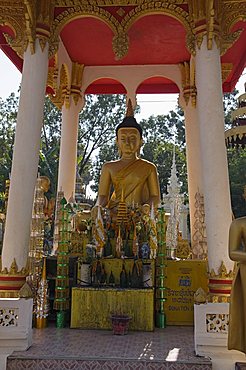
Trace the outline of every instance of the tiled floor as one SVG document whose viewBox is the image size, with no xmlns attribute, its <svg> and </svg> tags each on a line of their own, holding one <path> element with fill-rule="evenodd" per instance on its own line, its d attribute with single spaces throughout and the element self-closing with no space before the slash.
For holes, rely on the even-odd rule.
<svg viewBox="0 0 246 370">
<path fill-rule="evenodd" d="M 91 369 L 95 370 L 100 369 L 111 370 L 124 369 L 140 370 L 145 369 L 158 370 L 156 369 L 183 370 L 189 369 L 196 370 L 208 370 L 213 368 L 209 359 L 194 356 L 193 327 L 177 327 L 171 326 L 164 329 L 157 329 L 153 332 L 130 332 L 124 336 L 119 336 L 113 335 L 111 331 L 97 330 L 61 329 L 50 327 L 40 330 L 34 328 L 33 337 L 33 346 L 24 352 L 15 352 L 9 357 L 7 365 L 8 370 L 36 369 L 40 370 L 45 369 Z"/>
</svg>

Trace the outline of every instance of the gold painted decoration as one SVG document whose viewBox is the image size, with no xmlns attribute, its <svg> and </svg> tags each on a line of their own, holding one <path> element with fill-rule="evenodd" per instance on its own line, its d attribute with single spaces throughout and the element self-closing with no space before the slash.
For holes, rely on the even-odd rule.
<svg viewBox="0 0 246 370">
<path fill-rule="evenodd" d="M 192 18 L 190 18 L 189 13 L 182 8 L 178 4 L 184 3 L 184 1 L 175 1 L 171 0 L 163 1 L 148 1 L 146 0 L 130 11 L 124 18 L 121 23 L 121 25 L 125 31 L 128 31 L 135 21 L 144 16 L 144 15 L 159 14 L 167 15 L 172 17 L 179 21 L 183 25 L 187 32 L 187 33 L 192 32 L 193 26 Z"/>
<path fill-rule="evenodd" d="M 220 38 L 221 36 L 221 56 L 232 46 L 234 42 L 236 42 L 240 35 L 242 31 L 241 29 L 231 32 L 232 27 L 239 21 L 246 21 L 246 2 L 241 0 L 235 1 L 224 0 L 223 5 L 223 9 Z"/>
<path fill-rule="evenodd" d="M 1 287 L 0 294 L 0 298 L 15 298 L 19 297 L 19 291 L 26 281 L 26 277 L 28 273 L 28 268 L 26 267 L 21 268 L 23 269 L 18 270 L 18 266 L 16 262 L 15 257 L 9 269 L 7 267 L 3 268 L 3 270 L 1 266 L 0 279 L 0 283 Z"/>
<path fill-rule="evenodd" d="M 195 35 L 195 44 L 199 49 L 205 35 L 207 38 L 207 47 L 209 51 L 213 46 L 213 40 L 215 40 L 217 46 L 220 50 L 222 56 L 233 44 L 240 36 L 241 30 L 236 30 L 235 32 L 231 32 L 233 25 L 238 21 L 246 19 L 246 5 L 245 1 L 237 0 L 239 1 L 219 0 L 188 0 L 189 12 L 190 16 L 194 23 L 194 30 L 187 37 L 187 47 L 194 55 L 194 33 Z"/>
<path fill-rule="evenodd" d="M 127 33 L 131 26 L 142 16 L 159 13 L 177 19 L 184 27 L 186 31 L 186 45 L 191 54 L 195 55 L 196 47 L 200 47 L 204 37 L 206 35 L 208 49 L 212 49 L 214 39 L 223 55 L 240 36 L 241 30 L 231 31 L 236 22 L 246 19 L 246 2 L 241 0 L 234 1 L 224 0 L 173 0 L 159 1 L 137 0 L 92 0 L 88 1 L 72 0 L 42 0 L 38 1 L 32 0 L 6 1 L 2 0 L 0 7 L 0 24 L 9 25 L 14 31 L 15 37 L 5 34 L 6 40 L 21 58 L 28 45 L 34 53 L 35 39 L 38 38 L 42 49 L 49 42 L 49 57 L 57 52 L 59 44 L 59 36 L 64 26 L 76 18 L 86 16 L 95 17 L 108 25 L 114 34 L 113 46 L 117 60 L 122 59 L 128 52 L 129 42 Z M 107 8 L 114 6 L 119 7 L 121 21 L 115 18 Z M 64 7 L 64 11 L 54 17 L 54 7 Z M 123 6 L 134 6 L 130 12 L 126 13 Z M 179 5 L 188 4 L 188 11 Z"/>
<path fill-rule="evenodd" d="M 83 75 L 84 65 L 77 63 L 73 62 L 72 64 L 72 68 L 71 85 L 70 93 L 76 105 L 81 97 L 81 93 L 82 81 Z"/>
<path fill-rule="evenodd" d="M 2 0 L 0 6 L 0 25 L 6 25 L 10 27 L 14 32 L 14 36 L 4 33 L 5 38 L 8 44 L 15 50 L 18 55 L 22 57 L 25 50 L 27 46 L 27 39 L 25 31 L 25 20 L 23 3 L 19 1 L 11 2 Z"/>
<path fill-rule="evenodd" d="M 227 269 L 223 261 L 221 261 L 221 264 L 219 268 L 217 274 L 212 268 L 209 274 L 209 300 L 214 303 L 223 302 L 230 302 L 230 300 L 231 288 L 234 274 L 232 270 L 227 271 Z"/>
<path fill-rule="evenodd" d="M 128 34 L 122 31 L 114 36 L 112 43 L 113 50 L 115 55 L 115 59 L 118 60 L 119 60 L 126 56 L 128 52 L 129 46 L 129 38 Z"/>
<path fill-rule="evenodd" d="M 29 284 L 26 282 L 21 288 L 18 293 L 18 296 L 21 298 L 33 298 L 33 293 L 31 288 Z"/>
<path fill-rule="evenodd" d="M 23 2 L 25 7 L 24 9 L 25 19 L 25 23 L 26 35 L 30 49 L 32 54 L 35 52 L 35 40 L 36 20 L 36 4 L 35 0 L 24 0 Z"/>
<path fill-rule="evenodd" d="M 64 102 L 67 108 L 69 107 L 70 99 L 70 90 L 69 85 L 70 87 L 69 78 L 69 74 L 68 69 L 66 65 L 62 64 L 61 68 L 60 69 L 60 74 L 59 83 L 56 87 L 56 89 L 54 85 L 55 94 L 54 95 L 50 95 L 50 98 L 54 105 L 59 109 L 61 109 Z"/>
<path fill-rule="evenodd" d="M 225 82 L 230 74 L 232 70 L 233 66 L 233 64 L 231 63 L 222 63 L 221 66 L 222 82 Z"/>
<path fill-rule="evenodd" d="M 192 253 L 193 259 L 199 259 L 203 260 L 207 259 L 207 247 L 206 230 L 205 217 L 204 202 L 204 198 L 202 194 L 198 191 L 195 195 L 195 208 L 194 219 L 193 230 L 194 230 L 192 238 Z"/>
<path fill-rule="evenodd" d="M 195 83 L 195 64 L 193 58 L 192 58 L 190 62 L 188 62 L 180 63 L 179 66 L 181 73 L 182 82 L 183 94 L 184 99 L 186 103 L 187 106 L 191 98 L 191 103 L 194 108 L 196 105 L 196 101 L 197 91 Z"/>
<path fill-rule="evenodd" d="M 207 299 L 207 294 L 200 286 L 194 294 L 194 303 L 197 304 L 202 304 L 206 303 Z"/>
<path fill-rule="evenodd" d="M 147 0 L 81 0 L 56 0 L 57 7 L 58 6 L 67 7 L 79 5 L 85 3 L 91 5 L 95 5 L 104 7 L 115 6 L 127 6 L 131 5 L 132 6 L 141 4 Z M 184 1 L 182 0 L 177 0 L 180 1 Z M 174 0 L 173 0 L 173 1 L 177 2 Z"/>
<path fill-rule="evenodd" d="M 29 45 L 32 54 L 35 52 L 35 41 L 38 37 L 42 49 L 44 48 L 47 42 L 49 42 L 54 14 L 54 8 L 55 0 L 41 0 L 37 1 L 33 0 L 20 0 L 18 1 L 1 1 L 0 10 L 0 24 L 9 26 L 13 29 L 15 36 L 13 37 L 7 34 L 5 34 L 6 41 L 22 59 L 23 55 Z M 57 39 L 54 38 L 52 47 L 50 48 L 54 54 L 58 46 Z"/>
<path fill-rule="evenodd" d="M 80 2 L 78 5 L 71 7 L 67 8 L 54 19 L 52 29 L 51 41 L 50 41 L 52 45 L 56 45 L 58 41 L 59 36 L 64 26 L 76 18 L 85 16 L 97 18 L 107 24 L 116 36 L 121 28 L 120 24 L 116 18 L 110 13 L 106 10 L 95 5 L 89 5 L 87 1 L 84 4 Z"/>
<path fill-rule="evenodd" d="M 215 269 L 211 269 L 210 273 L 210 277 L 213 278 L 218 278 L 225 279 L 227 278 L 232 279 L 233 277 L 233 271 L 231 270 L 227 271 L 227 269 L 223 261 L 222 260 L 219 268 L 218 271 L 217 275 L 214 270 Z"/>
<path fill-rule="evenodd" d="M 19 271 L 17 263 L 15 257 L 13 261 L 11 264 L 10 268 L 8 270 L 6 266 L 2 271 L 1 269 L 0 275 L 19 275 L 26 276 L 28 274 L 28 270 L 27 266 L 22 268 Z"/>
</svg>

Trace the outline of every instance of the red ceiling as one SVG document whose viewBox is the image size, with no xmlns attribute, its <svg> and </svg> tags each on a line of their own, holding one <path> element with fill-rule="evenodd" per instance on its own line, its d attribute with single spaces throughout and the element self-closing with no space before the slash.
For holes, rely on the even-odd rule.
<svg viewBox="0 0 246 370">
<path fill-rule="evenodd" d="M 129 38 L 129 50 L 127 56 L 121 60 L 116 61 L 112 48 L 112 43 L 113 33 L 107 24 L 95 18 L 89 17 L 84 17 L 76 19 L 67 24 L 61 32 L 61 37 L 64 44 L 72 61 L 81 63 L 87 66 L 124 65 L 175 64 L 190 60 L 190 55 L 186 47 L 186 32 L 182 24 L 173 18 L 165 15 L 155 14 L 157 15 L 147 15 L 141 18 L 134 23 L 128 32 Z M 243 31 L 238 41 L 226 53 L 222 58 L 222 63 L 233 63 L 233 69 L 223 86 L 224 91 L 232 91 L 245 66 L 246 60 L 246 23 L 240 22 L 234 27 L 233 31 L 241 28 Z M 143 82 L 139 87 L 137 93 L 174 93 L 178 92 L 178 88 L 173 82 L 163 78 L 155 77 Z M 125 93 L 124 87 L 117 81 L 106 79 L 102 79 L 96 81 L 87 88 L 87 93 Z M 17 67 L 18 69 L 22 70 L 22 60 L 16 54 L 7 44 L 3 35 L 3 31 L 11 34 L 12 31 L 7 27 L 0 27 L 0 46 Z M 117 7 L 112 7 L 111 11 L 117 19 L 121 19 L 117 12 Z M 125 7 L 126 12 L 130 11 L 132 7 Z M 63 9 L 55 9 L 57 13 Z"/>
<path fill-rule="evenodd" d="M 99 20 L 87 17 L 74 20 L 65 26 L 61 33 L 62 40 L 72 60 L 91 66 L 96 65 L 129 65 L 162 64 L 176 64 L 180 62 L 189 60 L 190 56 L 185 46 L 185 31 L 182 25 L 174 19 L 163 15 L 152 15 L 146 16 L 135 22 L 129 31 L 129 50 L 127 56 L 120 61 L 116 61 L 114 55 L 112 48 L 112 43 L 113 33 L 107 25 Z"/>
</svg>

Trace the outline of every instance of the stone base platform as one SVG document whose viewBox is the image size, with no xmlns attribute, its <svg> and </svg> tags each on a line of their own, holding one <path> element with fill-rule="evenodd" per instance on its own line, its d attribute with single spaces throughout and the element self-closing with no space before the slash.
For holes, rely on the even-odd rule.
<svg viewBox="0 0 246 370">
<path fill-rule="evenodd" d="M 130 332 L 126 335 L 122 336 L 113 335 L 111 331 L 102 330 L 58 329 L 53 327 L 49 327 L 45 329 L 34 329 L 33 334 L 33 344 L 26 352 L 15 352 L 7 359 L 7 370 L 17 370 L 27 369 L 31 370 L 56 369 L 93 369 L 116 370 L 120 369 L 129 370 L 158 370 L 162 369 L 175 370 L 208 370 L 212 369 L 212 361 L 208 358 L 196 356 L 194 350 L 194 336 L 193 327 L 181 327 L 170 326 L 165 329 L 157 329 L 153 332 Z"/>
</svg>

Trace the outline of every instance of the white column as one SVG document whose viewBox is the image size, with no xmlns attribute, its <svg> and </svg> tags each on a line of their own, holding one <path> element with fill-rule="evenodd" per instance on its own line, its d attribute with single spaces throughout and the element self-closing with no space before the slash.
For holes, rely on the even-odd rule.
<svg viewBox="0 0 246 370">
<path fill-rule="evenodd" d="M 77 154 L 78 127 L 79 113 L 81 109 L 81 105 L 79 102 L 76 106 L 74 102 L 71 98 L 71 103 L 69 108 L 65 108 L 65 103 L 62 108 L 62 120 L 61 135 L 60 152 L 59 159 L 58 182 L 58 186 L 57 191 L 63 190 L 65 198 L 68 201 L 70 197 L 75 195 L 76 174 Z"/>
<path fill-rule="evenodd" d="M 189 204 L 190 217 L 191 239 L 191 246 L 193 241 L 193 237 L 195 230 L 194 226 L 195 220 L 195 196 L 198 191 L 203 194 L 201 161 L 200 146 L 199 124 L 198 121 L 197 108 L 193 107 L 190 101 L 189 101 L 188 105 L 184 107 L 185 123 L 186 150 L 187 171 L 188 175 L 188 182 Z"/>
<path fill-rule="evenodd" d="M 6 267 L 9 268 L 15 257 L 19 269 L 26 266 L 29 247 L 30 231 L 30 225 L 32 214 L 34 192 L 37 176 L 39 156 L 41 131 L 43 120 L 43 115 L 45 92 L 48 68 L 48 44 L 42 52 L 38 39 L 35 48 L 36 52 L 32 55 L 29 47 L 24 54 L 24 63 L 23 67 L 19 107 L 17 119 L 10 185 L 4 241 L 2 256 L 2 268 Z"/>
<path fill-rule="evenodd" d="M 197 106 L 200 129 L 200 137 L 202 168 L 204 199 L 207 237 L 209 270 L 213 269 L 217 275 L 222 260 L 225 264 L 227 270 L 232 269 L 233 264 L 228 255 L 228 237 L 229 227 L 232 219 L 227 160 L 224 131 L 224 116 L 220 56 L 219 51 L 214 41 L 212 50 L 207 50 L 207 40 L 204 38 L 201 48 L 196 51 L 196 75 L 197 97 Z"/>
</svg>

